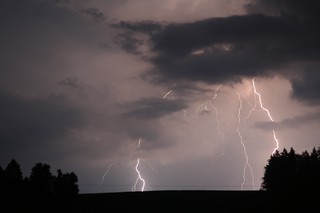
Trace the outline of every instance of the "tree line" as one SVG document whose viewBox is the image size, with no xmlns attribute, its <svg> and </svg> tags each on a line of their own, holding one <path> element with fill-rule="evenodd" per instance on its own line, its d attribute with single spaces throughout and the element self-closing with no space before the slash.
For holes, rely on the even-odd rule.
<svg viewBox="0 0 320 213">
<path fill-rule="evenodd" d="M 282 152 L 277 151 L 271 155 L 265 168 L 264 175 L 262 179 L 261 190 L 274 191 L 295 191 L 318 192 L 320 191 L 320 146 L 318 149 L 313 148 L 311 152 L 305 151 L 300 154 L 295 152 L 296 151 L 292 148 L 288 151 L 284 148 Z M 17 161 L 12 159 L 4 169 L 0 165 L 0 196 L 35 196 L 39 197 L 60 196 L 73 196 L 79 193 L 78 182 L 78 177 L 74 172 L 68 173 L 63 173 L 59 168 L 57 171 L 57 176 L 53 175 L 50 170 L 50 165 L 43 163 L 36 163 L 32 169 L 29 177 L 23 177 L 23 176 L 20 166 Z"/>
<path fill-rule="evenodd" d="M 63 173 L 59 168 L 57 171 L 57 176 L 53 175 L 50 170 L 50 165 L 43 163 L 36 163 L 31 170 L 31 173 L 29 177 L 23 177 L 23 175 L 20 166 L 16 160 L 12 159 L 4 169 L 0 166 L 0 192 L 2 196 L 32 196 L 36 197 L 67 196 L 73 196 L 79 193 L 78 183 L 78 177 L 74 172 L 68 173 Z"/>
<path fill-rule="evenodd" d="M 268 161 L 268 163 L 265 167 L 264 178 L 263 176 L 262 181 L 261 190 L 276 191 L 299 192 L 303 191 L 308 192 L 319 192 L 320 188 L 320 147 L 317 149 L 313 148 L 311 152 L 305 151 L 300 154 L 296 153 L 292 147 L 288 152 L 285 148 L 282 152 L 277 151 L 272 155 Z"/>
</svg>

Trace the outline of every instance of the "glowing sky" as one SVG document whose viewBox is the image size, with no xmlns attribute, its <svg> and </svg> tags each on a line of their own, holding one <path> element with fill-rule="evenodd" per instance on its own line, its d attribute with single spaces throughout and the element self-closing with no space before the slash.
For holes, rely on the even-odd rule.
<svg viewBox="0 0 320 213">
<path fill-rule="evenodd" d="M 2 0 L 0 6 L 0 164 L 3 169 L 13 157 L 20 163 L 25 176 L 29 175 L 30 168 L 37 162 L 50 163 L 53 173 L 59 168 L 65 171 L 73 171 L 78 175 L 81 192 L 131 191 L 137 180 L 137 167 L 145 183 L 144 190 L 195 189 L 221 189 L 226 190 L 259 189 L 265 165 L 275 146 L 273 129 L 279 140 L 279 149 L 292 147 L 298 152 L 319 146 L 320 96 L 320 45 L 319 41 L 320 29 L 319 1 L 259 0 L 107 0 Z M 269 110 L 274 121 L 272 123 L 264 110 L 258 107 L 247 117 L 257 98 L 251 83 L 254 76 L 256 89 L 261 95 L 263 106 Z M 136 189 L 141 189 L 143 181 L 138 181 Z"/>
</svg>

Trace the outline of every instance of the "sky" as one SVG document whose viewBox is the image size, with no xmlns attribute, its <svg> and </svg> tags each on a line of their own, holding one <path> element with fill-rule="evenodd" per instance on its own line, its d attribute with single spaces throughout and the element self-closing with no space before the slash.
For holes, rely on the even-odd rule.
<svg viewBox="0 0 320 213">
<path fill-rule="evenodd" d="M 20 163 L 24 176 L 29 176 L 32 167 L 36 162 L 50 163 L 53 174 L 58 168 L 65 172 L 75 172 L 79 179 L 80 193 L 131 191 L 136 182 L 136 190 L 259 190 L 265 166 L 274 150 L 293 147 L 298 153 L 319 146 L 320 102 L 320 50 L 320 17 L 318 10 L 320 2 L 315 0 L 160 0 L 0 0 L 0 165 L 3 169 L 13 157 Z M 145 180 L 145 187 L 139 175 Z"/>
</svg>

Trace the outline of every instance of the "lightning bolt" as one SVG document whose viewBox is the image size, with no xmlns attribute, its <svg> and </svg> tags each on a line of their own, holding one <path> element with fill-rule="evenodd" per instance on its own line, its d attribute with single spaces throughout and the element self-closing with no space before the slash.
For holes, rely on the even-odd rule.
<svg viewBox="0 0 320 213">
<path fill-rule="evenodd" d="M 240 128 L 237 128 L 237 132 L 239 136 L 241 145 L 242 145 L 245 156 L 245 160 L 246 159 L 245 165 L 243 169 L 243 182 L 241 184 L 241 190 L 245 189 L 244 188 L 244 185 L 246 181 L 246 171 L 247 167 L 250 169 L 252 181 L 252 185 L 254 190 L 255 190 L 254 181 L 254 179 L 253 170 L 249 162 L 249 158 L 247 153 L 245 144 L 243 142 L 243 138 L 241 133 L 239 129 Z"/>
<path fill-rule="evenodd" d="M 136 167 L 135 165 L 135 170 L 137 174 L 137 178 L 134 185 L 133 184 L 132 191 L 136 191 L 137 190 L 137 186 L 140 181 L 142 184 L 141 188 L 141 192 L 143 192 L 144 191 L 146 186 L 146 182 L 144 178 L 142 177 L 141 172 L 139 169 L 140 162 L 140 158 L 137 158 Z M 171 89 L 161 98 L 164 99 L 165 99 L 172 93 L 173 89 L 172 89 Z M 146 162 L 147 162 L 150 168 L 154 171 L 158 173 L 158 171 L 153 168 L 149 162 L 145 161 Z M 141 138 L 139 138 L 137 146 L 138 148 L 139 149 L 141 145 Z M 173 88 L 176 86 L 176 82 L 173 86 Z M 186 115 L 186 110 L 185 112 L 185 117 Z"/>
<path fill-rule="evenodd" d="M 210 99 L 206 101 L 198 107 L 197 112 L 199 112 L 203 106 L 203 111 L 208 112 L 210 111 L 210 108 L 208 107 L 209 103 L 211 107 L 214 111 L 215 113 L 216 126 L 218 134 L 219 134 L 224 140 L 225 136 L 221 130 L 220 125 L 219 112 L 217 108 L 214 104 L 215 99 L 218 97 L 218 93 L 222 86 L 223 86 L 222 84 L 216 87 L 214 96 Z"/>
<path fill-rule="evenodd" d="M 243 174 L 242 176 L 243 180 L 241 184 L 241 190 L 244 190 L 245 183 L 247 182 L 247 170 L 250 170 L 252 188 L 255 190 L 255 179 L 253 169 L 250 162 L 247 150 L 241 131 L 240 126 L 243 121 L 245 125 L 246 120 L 250 118 L 253 111 L 261 110 L 265 111 L 270 121 L 275 122 L 269 110 L 263 104 L 261 94 L 257 90 L 255 84 L 255 77 L 252 80 L 252 85 L 254 96 L 254 104 L 251 103 L 246 96 L 242 95 L 234 88 L 233 88 L 238 97 L 239 105 L 237 112 L 238 125 L 236 130 L 244 153 L 245 163 L 243 169 Z M 217 130 L 218 134 L 220 134 L 222 138 L 226 138 L 221 130 L 220 125 L 219 112 L 217 108 L 214 103 L 218 95 L 219 90 L 224 86 L 221 84 L 215 88 L 215 92 L 213 97 L 204 103 L 199 106 L 197 111 L 200 112 L 201 108 L 205 111 L 210 111 L 210 109 L 213 109 L 215 113 L 215 118 L 217 126 Z M 135 170 L 137 174 L 137 177 L 135 183 L 132 188 L 132 191 L 136 191 L 139 183 L 141 183 L 141 189 L 142 193 L 146 187 L 146 182 L 142 175 L 140 168 L 141 159 L 137 158 L 135 166 Z M 242 122 L 241 116 L 243 105 L 243 101 L 244 99 L 251 108 L 248 114 Z M 275 130 L 273 128 L 273 136 L 276 146 L 272 153 L 273 154 L 279 147 L 279 141 L 276 134 Z M 165 99 L 174 91 L 171 88 L 161 99 Z M 183 110 L 185 120 L 187 121 L 187 111 Z M 137 147 L 140 148 L 141 144 L 141 139 L 140 137 Z M 109 171 L 113 165 L 110 166 L 104 176 L 108 174 Z M 150 164 L 148 165 L 154 170 Z"/>
<path fill-rule="evenodd" d="M 221 89 L 222 85 L 223 84 L 219 85 L 215 90 L 215 93 L 213 97 L 210 102 L 210 106 L 211 105 L 215 112 L 215 116 L 217 127 L 217 129 L 218 135 L 219 133 L 224 140 L 225 136 L 221 130 L 220 126 L 219 113 L 217 109 L 213 103 L 217 97 L 218 95 L 218 91 Z"/>
<path fill-rule="evenodd" d="M 246 181 L 246 173 L 247 167 L 249 168 L 251 176 L 252 184 L 254 190 L 255 190 L 254 181 L 255 183 L 254 179 L 255 179 L 253 174 L 253 170 L 249 161 L 249 156 L 248 156 L 246 147 L 244 143 L 242 135 L 240 131 L 240 127 L 239 127 L 241 123 L 241 112 L 243 104 L 240 93 L 234 88 L 234 90 L 238 97 L 239 102 L 238 113 L 238 123 L 237 132 L 240 139 L 240 142 L 243 148 L 244 153 L 245 157 L 245 164 L 243 170 L 243 181 L 241 185 L 241 190 L 245 189 L 244 188 L 244 185 Z"/>
<path fill-rule="evenodd" d="M 108 167 L 105 173 L 102 177 L 102 184 L 104 182 L 105 178 L 105 177 L 109 172 L 113 166 L 118 162 L 116 161 L 115 161 L 111 163 Z"/>
<path fill-rule="evenodd" d="M 238 97 L 239 102 L 238 113 L 238 123 L 240 126 L 241 120 L 241 112 L 243 103 L 241 97 L 240 93 L 234 88 L 234 90 Z"/>
<path fill-rule="evenodd" d="M 140 180 L 142 183 L 141 191 L 143 192 L 145 188 L 146 182 L 143 178 L 142 179 L 141 173 L 139 169 L 140 162 L 140 158 L 137 158 L 137 162 L 135 168 L 135 170 L 137 174 L 137 178 L 134 185 L 133 184 L 132 191 L 136 191 L 138 183 L 139 183 Z M 138 142 L 138 148 L 140 148 L 141 144 L 141 137 Z"/>
<path fill-rule="evenodd" d="M 97 192 L 99 187 L 100 188 L 104 182 L 105 180 L 105 178 L 109 173 L 111 169 L 117 162 L 118 161 L 113 161 L 108 167 L 106 171 L 102 177 L 102 179 L 100 183 L 98 188 L 96 190 Z"/>
<path fill-rule="evenodd" d="M 162 98 L 162 99 L 166 99 L 168 95 L 170 95 L 175 87 L 176 87 L 177 83 L 176 82 L 173 86 L 173 89 L 170 89 Z"/>
<path fill-rule="evenodd" d="M 138 176 L 134 185 L 132 188 L 132 191 L 136 191 L 137 185 L 139 181 L 139 179 L 142 183 L 141 191 L 143 192 L 145 188 L 145 181 L 142 177 L 138 167 L 139 167 L 140 163 L 140 158 L 138 158 L 137 161 L 135 168 L 136 171 Z"/>
<path fill-rule="evenodd" d="M 245 125 L 246 123 L 246 121 L 250 118 L 253 111 L 257 111 L 257 100 L 255 92 L 254 95 L 254 103 L 253 105 L 246 99 L 249 104 L 251 107 L 251 108 L 248 114 L 244 120 Z M 253 88 L 256 86 L 252 86 Z"/>
<path fill-rule="evenodd" d="M 254 93 L 258 98 L 259 105 L 261 109 L 265 111 L 268 117 L 271 122 L 274 122 L 274 119 L 273 119 L 269 110 L 263 106 L 261 94 L 258 92 L 257 91 L 255 84 L 255 78 L 253 78 L 252 81 L 252 85 L 254 92 Z M 273 151 L 272 154 L 274 154 L 279 147 L 279 141 L 276 135 L 276 133 L 274 129 L 271 131 L 273 132 L 273 136 L 276 146 Z M 256 107 L 256 102 L 255 104 L 255 109 Z"/>
<path fill-rule="evenodd" d="M 275 122 L 268 108 L 266 108 L 263 104 L 262 98 L 261 94 L 257 91 L 255 83 L 255 78 L 252 78 L 252 85 L 254 101 L 253 105 L 247 98 L 247 97 L 241 94 L 234 88 L 233 88 L 238 97 L 239 105 L 237 111 L 238 124 L 236 131 L 238 136 L 244 153 L 245 163 L 243 169 L 242 177 L 241 190 L 243 190 L 246 182 L 247 182 L 247 171 L 249 170 L 250 172 L 252 184 L 253 189 L 255 190 L 255 184 L 254 186 L 255 179 L 254 174 L 249 158 L 246 145 L 242 135 L 241 129 L 240 127 L 242 123 L 246 124 L 246 120 L 250 118 L 253 111 L 262 110 L 266 113 L 270 121 Z M 198 113 L 201 109 L 205 111 L 209 111 L 213 109 L 216 122 L 216 126 L 218 134 L 223 138 L 226 138 L 220 127 L 219 111 L 215 105 L 215 102 L 219 94 L 219 90 L 223 87 L 222 83 L 215 88 L 213 97 L 207 100 L 196 109 Z M 137 175 L 134 185 L 132 187 L 132 191 L 136 191 L 138 190 L 142 192 L 147 188 L 146 181 L 143 176 L 140 168 L 142 163 L 145 161 L 150 167 L 150 168 L 158 173 L 148 162 L 138 157 L 135 164 L 134 168 Z M 247 116 L 242 120 L 242 111 L 244 100 L 251 108 Z M 101 186 L 105 180 L 105 178 L 109 173 L 112 168 L 118 161 L 114 161 L 108 166 L 107 170 L 102 177 L 102 181 L 100 185 Z M 272 153 L 273 155 L 279 147 L 279 141 L 276 134 L 274 128 L 272 131 L 274 140 L 276 145 Z M 161 99 L 165 99 L 174 91 L 171 88 Z M 140 148 L 142 140 L 140 137 L 137 144 L 138 152 Z M 185 120 L 188 121 L 187 115 L 187 111 L 183 110 Z"/>
<path fill-rule="evenodd" d="M 161 98 L 166 99 L 166 97 L 174 90 L 172 89 L 170 90 Z"/>
</svg>

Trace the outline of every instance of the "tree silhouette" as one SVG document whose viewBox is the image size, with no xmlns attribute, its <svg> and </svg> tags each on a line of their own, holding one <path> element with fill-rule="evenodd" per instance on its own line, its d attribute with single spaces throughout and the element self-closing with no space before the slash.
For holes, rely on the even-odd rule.
<svg viewBox="0 0 320 213">
<path fill-rule="evenodd" d="M 23 177 L 20 166 L 17 162 L 16 160 L 12 159 L 4 170 L 1 171 L 1 182 L 2 182 L 1 186 L 3 193 L 10 196 L 15 195 L 21 194 L 23 190 Z"/>
<path fill-rule="evenodd" d="M 11 180 L 22 181 L 23 179 L 23 178 L 20 166 L 17 162 L 16 160 L 12 159 L 7 166 L 5 170 L 6 176 L 7 174 L 8 178 L 13 179 Z"/>
<path fill-rule="evenodd" d="M 48 196 L 53 195 L 53 189 L 54 177 L 51 172 L 50 170 L 50 166 L 48 164 L 36 163 L 31 172 L 30 179 L 31 188 L 34 194 L 40 196 Z"/>
<path fill-rule="evenodd" d="M 53 175 L 50 170 L 50 165 L 42 163 L 36 163 L 32 169 L 29 179 L 28 177 L 23 178 L 20 166 L 15 159 L 12 159 L 4 170 L 1 166 L 0 169 L 0 195 L 13 197 L 21 196 L 50 197 L 54 196 L 65 197 L 75 196 L 79 193 L 79 189 L 77 184 L 78 180 L 77 176 L 74 172 L 68 173 L 63 173 L 59 168 L 57 176 Z"/>
<path fill-rule="evenodd" d="M 1 195 L 2 195 L 6 194 L 7 190 L 7 184 L 8 180 L 6 176 L 5 172 L 2 168 L 1 166 L 0 168 L 0 181 Z"/>
<path fill-rule="evenodd" d="M 265 190 L 276 191 L 315 191 L 320 190 L 320 147 L 317 151 L 314 147 L 310 155 L 306 150 L 300 154 L 295 153 L 292 147 L 289 152 L 285 148 L 281 153 L 277 151 L 272 155 L 268 161 L 268 163 L 265 167 L 265 171 L 261 187 L 261 189 Z"/>
<path fill-rule="evenodd" d="M 60 169 L 58 170 L 57 171 L 58 175 L 55 179 L 54 188 L 55 195 L 60 196 L 73 196 L 77 194 L 78 194 L 79 191 L 77 183 L 78 182 L 78 178 L 75 173 L 71 172 L 72 173 L 65 173 L 64 175 Z"/>
</svg>

